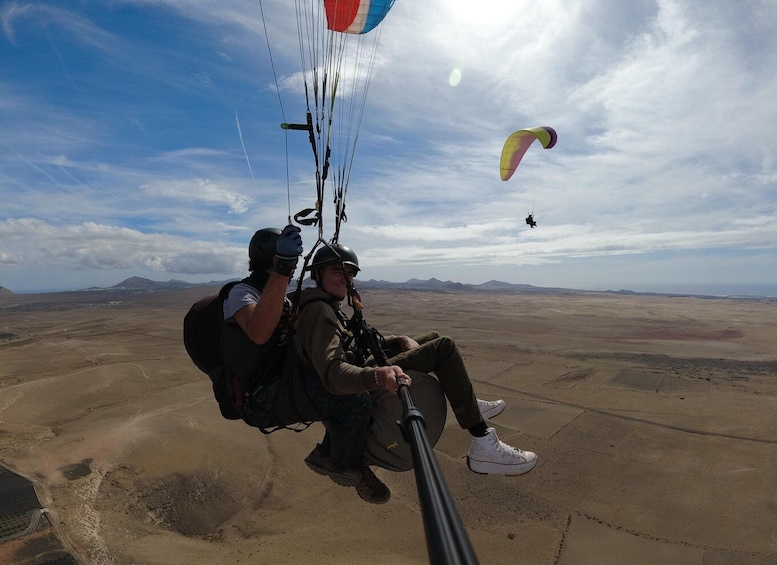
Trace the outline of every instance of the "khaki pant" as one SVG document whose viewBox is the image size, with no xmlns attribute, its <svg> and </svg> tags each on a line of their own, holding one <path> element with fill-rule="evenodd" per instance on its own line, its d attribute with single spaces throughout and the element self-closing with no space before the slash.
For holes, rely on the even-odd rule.
<svg viewBox="0 0 777 565">
<path fill-rule="evenodd" d="M 389 364 L 401 366 L 405 371 L 412 370 L 427 373 L 431 372 L 435 374 L 461 428 L 466 429 L 473 427 L 483 421 L 477 402 L 473 387 L 467 372 L 461 355 L 453 339 L 443 336 L 436 332 L 430 332 L 413 338 L 419 343 L 420 347 L 397 354 L 389 358 Z"/>
</svg>

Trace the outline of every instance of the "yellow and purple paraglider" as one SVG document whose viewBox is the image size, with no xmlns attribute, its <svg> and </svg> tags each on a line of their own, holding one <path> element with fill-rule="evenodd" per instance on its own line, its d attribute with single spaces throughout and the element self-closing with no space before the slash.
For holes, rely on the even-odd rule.
<svg viewBox="0 0 777 565">
<path fill-rule="evenodd" d="M 502 181 L 507 181 L 512 177 L 525 154 L 529 148 L 535 141 L 539 141 L 543 148 L 548 149 L 552 148 L 556 144 L 557 138 L 556 132 L 552 127 L 546 126 L 538 126 L 519 130 L 510 135 L 505 142 L 502 152 L 500 164 L 500 173 Z M 537 224 L 534 218 L 533 210 L 525 219 L 525 223 L 531 228 L 535 228 Z"/>
<path fill-rule="evenodd" d="M 552 127 L 546 126 L 532 127 L 519 130 L 510 135 L 505 142 L 502 152 L 500 166 L 501 179 L 505 181 L 509 180 L 513 175 L 521 160 L 534 141 L 539 141 L 544 149 L 551 149 L 556 144 L 557 138 L 556 132 Z"/>
</svg>

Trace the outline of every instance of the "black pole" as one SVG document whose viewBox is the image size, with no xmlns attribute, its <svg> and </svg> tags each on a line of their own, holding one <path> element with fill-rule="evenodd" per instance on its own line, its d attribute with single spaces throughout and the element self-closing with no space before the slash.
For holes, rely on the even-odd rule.
<svg viewBox="0 0 777 565">
<path fill-rule="evenodd" d="M 477 565 L 478 561 L 427 437 L 425 419 L 413 402 L 407 381 L 400 377 L 398 393 L 403 405 L 402 419 L 399 423 L 404 438 L 411 446 L 417 489 L 421 507 L 429 558 L 431 565 Z M 382 336 L 364 320 L 360 297 L 347 277 L 349 303 L 354 308 L 354 315 L 348 325 L 354 340 L 370 353 L 377 364 L 383 366 L 388 365 L 389 361 L 382 347 Z"/>
<path fill-rule="evenodd" d="M 426 435 L 424 417 L 414 404 L 407 384 L 401 383 L 398 393 L 403 403 L 403 411 L 401 426 L 404 438 L 411 444 L 417 488 L 421 506 L 430 563 L 434 565 L 476 565 L 478 561 Z"/>
</svg>

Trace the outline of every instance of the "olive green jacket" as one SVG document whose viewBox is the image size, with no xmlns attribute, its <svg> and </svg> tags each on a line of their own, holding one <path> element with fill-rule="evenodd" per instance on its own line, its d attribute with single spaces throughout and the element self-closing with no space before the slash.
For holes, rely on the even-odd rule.
<svg viewBox="0 0 777 565">
<path fill-rule="evenodd" d="M 317 373 L 325 389 L 332 394 L 356 394 L 371 391 L 379 388 L 375 381 L 373 367 L 361 367 L 355 364 L 355 360 L 352 354 L 344 349 L 343 342 L 348 338 L 344 324 L 345 314 L 341 312 L 343 319 L 337 313 L 341 304 L 320 288 L 310 288 L 302 291 L 299 302 L 299 313 L 294 325 L 296 333 L 295 340 L 295 348 L 304 369 Z"/>
</svg>

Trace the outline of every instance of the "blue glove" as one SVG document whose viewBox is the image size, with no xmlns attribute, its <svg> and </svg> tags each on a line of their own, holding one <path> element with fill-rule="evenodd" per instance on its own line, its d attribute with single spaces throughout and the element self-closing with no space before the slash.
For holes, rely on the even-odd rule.
<svg viewBox="0 0 777 565">
<path fill-rule="evenodd" d="M 285 227 L 276 243 L 276 253 L 273 265 L 273 270 L 285 276 L 292 277 L 299 258 L 303 251 L 302 240 L 299 227 L 290 224 Z"/>
<path fill-rule="evenodd" d="M 299 227 L 290 224 L 285 227 L 276 243 L 276 256 L 283 259 L 288 260 L 295 259 L 301 255 L 303 250 L 302 240 Z"/>
</svg>

